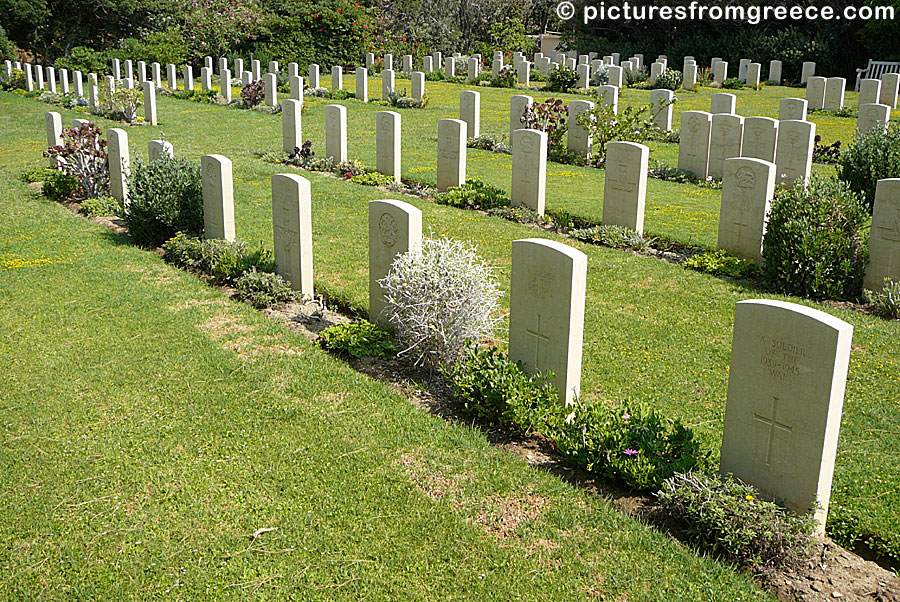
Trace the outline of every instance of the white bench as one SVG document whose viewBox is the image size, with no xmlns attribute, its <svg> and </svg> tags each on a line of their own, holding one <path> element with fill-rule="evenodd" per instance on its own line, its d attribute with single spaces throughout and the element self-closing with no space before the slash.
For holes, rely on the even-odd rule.
<svg viewBox="0 0 900 602">
<path fill-rule="evenodd" d="M 855 87 L 855 91 L 859 92 L 862 79 L 880 79 L 886 73 L 900 73 L 900 62 L 880 61 L 876 61 L 869 59 L 867 68 L 861 69 L 857 69 L 857 78 Z"/>
</svg>

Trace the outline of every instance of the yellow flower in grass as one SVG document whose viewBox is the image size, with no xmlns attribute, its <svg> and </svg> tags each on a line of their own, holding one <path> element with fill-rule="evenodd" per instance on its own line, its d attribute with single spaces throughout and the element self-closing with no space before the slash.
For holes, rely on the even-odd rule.
<svg viewBox="0 0 900 602">
<path fill-rule="evenodd" d="M 746 500 L 748 501 L 752 501 L 755 499 L 753 495 L 747 494 L 746 496 Z"/>
</svg>

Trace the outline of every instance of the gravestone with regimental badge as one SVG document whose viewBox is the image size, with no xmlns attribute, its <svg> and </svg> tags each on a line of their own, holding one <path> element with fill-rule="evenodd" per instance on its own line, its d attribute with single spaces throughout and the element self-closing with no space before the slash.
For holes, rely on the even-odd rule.
<svg viewBox="0 0 900 602">
<path fill-rule="evenodd" d="M 231 160 L 221 155 L 202 155 L 201 160 L 201 171 L 204 223 L 205 239 L 222 239 L 230 241 L 235 240 L 235 232 L 233 202 L 233 183 L 232 164 Z"/>
<path fill-rule="evenodd" d="M 337 163 L 342 163 L 347 161 L 347 108 L 343 105 L 327 105 L 325 109 L 326 127 L 326 157 L 330 157 Z"/>
<path fill-rule="evenodd" d="M 720 470 L 755 486 L 765 495 L 776 498 L 798 514 L 814 510 L 817 535 L 823 535 L 827 516 L 853 333 L 851 325 L 822 311 L 787 302 L 770 300 L 748 300 L 737 303 L 721 453 Z"/>
<path fill-rule="evenodd" d="M 882 131 L 886 131 L 888 122 L 890 118 L 891 110 L 888 105 L 870 103 L 868 104 L 861 104 L 858 109 L 857 130 L 861 133 L 867 133 L 874 129 L 878 128 Z"/>
<path fill-rule="evenodd" d="M 711 96 L 710 107 L 711 105 L 711 113 L 715 114 L 719 113 L 734 114 L 736 113 L 736 97 L 734 94 L 726 93 L 716 93 Z"/>
<path fill-rule="evenodd" d="M 890 278 L 895 282 L 900 282 L 900 179 L 882 179 L 877 182 L 869 246 L 869 260 L 864 281 L 864 288 L 878 292 L 882 290 L 885 278 Z"/>
<path fill-rule="evenodd" d="M 451 187 L 459 187 L 464 184 L 466 175 L 466 133 L 467 125 L 464 121 L 457 119 L 443 119 L 438 121 L 438 148 L 437 171 L 437 186 L 439 192 L 444 192 Z"/>
<path fill-rule="evenodd" d="M 391 111 L 378 111 L 376 115 L 376 168 L 379 173 L 392 177 L 399 184 L 401 177 L 401 114 Z"/>
<path fill-rule="evenodd" d="M 743 136 L 740 156 L 759 159 L 774 163 L 778 129 L 778 120 L 765 117 L 749 117 L 744 120 Z"/>
<path fill-rule="evenodd" d="M 807 119 L 808 107 L 808 100 L 797 98 L 782 98 L 779 103 L 779 120 L 796 120 L 803 121 Z"/>
<path fill-rule="evenodd" d="M 174 157 L 174 150 L 173 146 L 170 142 L 163 140 L 150 140 L 148 143 L 148 160 L 152 162 L 164 157 L 168 157 L 170 158 Z"/>
<path fill-rule="evenodd" d="M 117 128 L 109 128 L 107 132 L 107 147 L 110 177 L 110 187 L 111 195 L 124 205 L 128 204 L 127 193 L 127 182 L 130 171 L 130 152 L 128 142 L 128 136 L 125 130 Z"/>
<path fill-rule="evenodd" d="M 761 258 L 763 237 L 765 233 L 770 204 L 774 194 L 775 178 L 775 166 L 772 162 L 751 158 L 728 158 L 725 162 L 718 232 L 717 248 L 725 250 L 735 256 L 759 263 Z"/>
<path fill-rule="evenodd" d="M 826 78 L 818 76 L 811 76 L 807 82 L 806 95 L 809 110 L 821 110 L 825 108 Z"/>
<path fill-rule="evenodd" d="M 841 110 L 844 105 L 844 101 L 846 85 L 846 79 L 838 77 L 826 78 L 825 88 L 824 107 L 826 110 L 836 112 Z"/>
<path fill-rule="evenodd" d="M 282 102 L 282 117 L 283 151 L 286 153 L 292 153 L 295 149 L 303 146 L 302 133 L 302 100 L 287 99 Z"/>
<path fill-rule="evenodd" d="M 306 179 L 296 174 L 276 174 L 271 177 L 272 197 L 274 254 L 276 272 L 289 282 L 292 289 L 300 292 L 303 297 L 313 298 L 313 273 L 310 182 Z"/>
<path fill-rule="evenodd" d="M 742 116 L 731 114 L 719 113 L 713 115 L 711 120 L 710 143 L 708 174 L 715 178 L 721 178 L 724 173 L 724 161 L 729 158 L 741 156 L 744 121 Z"/>
<path fill-rule="evenodd" d="M 789 188 L 793 187 L 798 179 L 804 187 L 810 177 L 816 125 L 808 121 L 785 120 L 780 121 L 776 149 L 776 183 Z"/>
<path fill-rule="evenodd" d="M 525 206 L 535 211 L 540 215 L 544 214 L 546 183 L 547 150 L 547 134 L 542 131 L 531 129 L 520 129 L 512 132 L 512 177 L 510 199 L 513 206 Z"/>
<path fill-rule="evenodd" d="M 368 94 L 368 83 L 369 71 L 367 68 L 358 67 L 355 73 L 355 95 L 356 99 L 364 103 L 368 103 L 369 99 Z"/>
<path fill-rule="evenodd" d="M 679 143 L 678 168 L 692 172 L 698 177 L 705 179 L 708 174 L 710 135 L 712 114 L 700 111 L 684 111 L 681 116 L 681 125 Z"/>
<path fill-rule="evenodd" d="M 422 211 L 406 202 L 391 200 L 372 200 L 368 205 L 369 245 L 369 320 L 387 328 L 390 324 L 384 313 L 386 302 L 383 289 L 378 281 L 388 274 L 395 257 L 411 250 L 421 249 L 422 241 Z"/>
<path fill-rule="evenodd" d="M 465 90 L 460 93 L 459 110 L 460 119 L 467 123 L 467 132 L 466 134 L 468 138 L 477 138 L 480 134 L 480 93 L 472 90 Z"/>
<path fill-rule="evenodd" d="M 653 120 L 654 125 L 662 132 L 667 132 L 672 130 L 673 104 L 675 96 L 673 91 L 665 89 L 658 89 L 651 91 L 651 100 Z"/>
<path fill-rule="evenodd" d="M 509 358 L 521 362 L 530 373 L 553 371 L 554 377 L 551 382 L 557 387 L 560 403 L 568 403 L 579 396 L 580 392 L 587 258 L 585 254 L 560 242 L 543 239 L 513 240 L 510 294 L 509 338 Z"/>
<path fill-rule="evenodd" d="M 567 146 L 568 150 L 575 152 L 582 156 L 586 156 L 592 152 L 592 138 L 589 130 L 578 122 L 578 116 L 591 111 L 594 107 L 594 103 L 586 100 L 573 100 L 568 105 L 568 121 Z"/>
<path fill-rule="evenodd" d="M 647 184 L 649 148 L 641 144 L 630 142 L 617 141 L 608 143 L 606 161 L 602 221 L 603 225 L 616 225 L 628 227 L 642 235 Z"/>
<path fill-rule="evenodd" d="M 510 102 L 510 135 L 514 131 L 525 127 L 522 121 L 522 119 L 525 109 L 533 105 L 533 97 L 525 95 L 512 95 Z"/>
<path fill-rule="evenodd" d="M 395 86 L 395 74 L 393 70 L 389 69 L 384 69 L 382 72 L 382 100 L 389 101 L 390 95 L 394 92 Z"/>
</svg>

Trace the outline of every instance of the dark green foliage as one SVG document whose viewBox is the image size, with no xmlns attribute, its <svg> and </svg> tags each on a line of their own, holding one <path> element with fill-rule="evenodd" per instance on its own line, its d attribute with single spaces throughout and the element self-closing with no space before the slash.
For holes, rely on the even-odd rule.
<svg viewBox="0 0 900 602">
<path fill-rule="evenodd" d="M 248 303 L 258 309 L 274 306 L 294 301 L 299 298 L 299 293 L 291 289 L 288 283 L 279 275 L 269 272 L 259 272 L 253 266 L 234 281 L 235 298 Z"/>
<path fill-rule="evenodd" d="M 42 182 L 58 171 L 49 167 L 43 167 L 41 168 L 37 168 L 25 171 L 19 176 L 21 180 L 27 183 L 38 182 Z"/>
<path fill-rule="evenodd" d="M 680 421 L 665 418 L 656 409 L 648 409 L 642 405 L 625 403 L 617 407 L 611 407 L 601 403 L 587 405 L 577 401 L 558 432 L 552 436 L 561 452 L 572 458 L 575 463 L 595 473 L 621 481 L 636 490 L 654 490 L 659 488 L 665 480 L 677 473 L 706 467 L 709 462 L 708 456 L 694 439 L 692 430 L 682 425 Z"/>
<path fill-rule="evenodd" d="M 745 87 L 744 82 L 738 78 L 727 78 L 721 83 L 721 88 L 726 89 L 741 89 Z"/>
<path fill-rule="evenodd" d="M 459 208 L 486 210 L 509 206 L 511 202 L 503 190 L 487 184 L 479 180 L 467 180 L 463 186 L 456 188 L 450 188 L 446 192 L 435 195 L 435 202 Z"/>
<path fill-rule="evenodd" d="M 202 190 L 200 165 L 183 158 L 164 157 L 148 163 L 137 159 L 132 165 L 128 181 L 128 193 L 129 201 L 124 218 L 133 241 L 140 246 L 157 247 L 180 231 L 192 236 L 202 236 L 204 228 Z"/>
<path fill-rule="evenodd" d="M 397 345 L 390 332 L 367 321 L 360 321 L 333 325 L 323 330 L 319 335 L 317 342 L 323 349 L 345 357 L 373 357 L 384 358 L 393 356 L 397 350 Z"/>
<path fill-rule="evenodd" d="M 425 81 L 443 81 L 445 78 L 444 74 L 440 67 L 441 66 L 437 66 L 437 70 L 426 72 L 424 76 Z"/>
<path fill-rule="evenodd" d="M 467 350 L 464 360 L 445 368 L 445 375 L 456 392 L 462 399 L 467 410 L 482 419 L 526 432 L 546 430 L 550 415 L 560 415 L 560 406 L 556 389 L 548 382 L 552 375 L 533 375 L 525 372 L 520 363 L 510 361 L 507 356 L 496 349 L 480 349 L 475 345 Z"/>
<path fill-rule="evenodd" d="M 779 191 L 773 201 L 763 246 L 764 274 L 768 282 L 779 291 L 813 299 L 854 299 L 859 297 L 868 256 L 866 226 L 868 217 L 864 203 L 844 182 L 814 175 L 808 186 Z"/>
<path fill-rule="evenodd" d="M 721 188 L 721 179 L 713 179 L 710 175 L 705 179 L 699 177 L 692 172 L 667 165 L 658 161 L 655 166 L 648 171 L 648 176 L 665 181 L 669 181 L 681 183 L 689 183 L 704 187 L 715 188 Z"/>
<path fill-rule="evenodd" d="M 877 181 L 881 179 L 900 177 L 900 124 L 891 121 L 886 132 L 877 128 L 865 133 L 856 133 L 849 149 L 841 155 L 838 177 L 849 183 L 851 189 L 863 195 L 870 212 L 873 205 Z"/>
<path fill-rule="evenodd" d="M 54 170 L 45 177 L 42 186 L 42 193 L 48 198 L 55 201 L 64 200 L 72 197 L 78 188 L 78 179 L 59 171 Z"/>
<path fill-rule="evenodd" d="M 490 83 L 491 87 L 510 88 L 515 88 L 517 83 L 517 74 L 515 68 L 510 65 L 507 65 L 502 68 L 498 76 L 491 78 Z"/>
<path fill-rule="evenodd" d="M 11 60 L 15 60 L 16 56 L 16 46 L 9 39 L 3 27 L 0 27 L 0 61 Z"/>
<path fill-rule="evenodd" d="M 111 73 L 110 57 L 108 52 L 95 50 L 85 46 L 76 46 L 69 51 L 67 55 L 57 58 L 53 65 L 57 69 L 65 68 L 71 71 L 81 71 L 84 73 L 97 73 L 99 76 Z"/>
<path fill-rule="evenodd" d="M 576 87 L 578 77 L 576 72 L 561 65 L 558 69 L 554 69 L 549 75 L 544 89 L 551 92 L 566 92 Z"/>
<path fill-rule="evenodd" d="M 688 534 L 695 543 L 738 561 L 764 565 L 796 566 L 808 556 L 811 547 L 814 522 L 811 515 L 797 516 L 771 501 L 763 500 L 756 489 L 728 475 L 723 477 L 697 472 L 678 473 L 666 480 L 657 496 L 663 509 L 672 517 L 689 525 Z"/>
<path fill-rule="evenodd" d="M 543 223 L 542 217 L 534 210 L 524 206 L 501 206 L 488 210 L 489 215 L 495 216 L 510 221 L 522 224 Z"/>
<path fill-rule="evenodd" d="M 484 134 L 477 137 L 467 139 L 467 147 L 494 152 L 499 152 L 507 154 L 511 153 L 507 135 L 495 136 Z"/>
<path fill-rule="evenodd" d="M 79 209 L 82 214 L 91 217 L 119 215 L 122 208 L 120 204 L 115 198 L 108 196 L 97 198 L 89 198 L 82 201 Z"/>
<path fill-rule="evenodd" d="M 568 105 L 561 99 L 556 99 L 551 97 L 542 102 L 533 103 L 525 107 L 520 121 L 525 128 L 543 131 L 547 134 L 548 154 L 564 148 L 564 137 L 568 129 Z"/>
<path fill-rule="evenodd" d="M 686 259 L 683 265 L 690 269 L 718 276 L 726 276 L 736 279 L 745 279 L 755 277 L 758 272 L 758 267 L 755 263 L 730 255 L 722 249 L 697 254 Z"/>
<path fill-rule="evenodd" d="M 649 87 L 652 89 L 666 89 L 676 91 L 681 86 L 683 74 L 680 72 L 670 68 L 666 68 L 657 78 L 654 83 Z"/>
<path fill-rule="evenodd" d="M 624 226 L 610 225 L 598 225 L 590 227 L 572 230 L 571 236 L 579 241 L 620 249 L 645 250 L 650 247 L 652 240 L 646 238 L 631 229 Z"/>
<path fill-rule="evenodd" d="M 260 245 L 254 248 L 249 243 L 240 240 L 228 241 L 221 239 L 206 239 L 190 236 L 180 232 L 172 238 L 164 242 L 162 247 L 165 252 L 165 259 L 177 266 L 196 270 L 210 277 L 215 284 L 232 285 L 247 272 L 253 269 L 265 272 L 274 272 L 274 259 L 271 251 L 266 250 Z"/>
<path fill-rule="evenodd" d="M 387 186 L 395 182 L 395 179 L 391 176 L 375 172 L 370 172 L 351 176 L 350 181 L 354 183 L 366 186 Z"/>
</svg>

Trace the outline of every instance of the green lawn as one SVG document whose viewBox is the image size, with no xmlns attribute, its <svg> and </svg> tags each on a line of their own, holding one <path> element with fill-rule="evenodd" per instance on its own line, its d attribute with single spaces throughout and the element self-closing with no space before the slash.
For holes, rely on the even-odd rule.
<svg viewBox="0 0 900 602">
<path fill-rule="evenodd" d="M 589 256 L 589 266 L 585 332 L 583 391 L 587 398 L 609 403 L 628 398 L 643 401 L 681 418 L 698 432 L 706 447 L 717 455 L 721 438 L 734 306 L 739 300 L 767 295 L 649 258 L 571 242 Z M 900 550 L 900 497 L 896 489 L 896 475 L 900 473 L 900 372 L 894 363 L 900 324 L 826 306 L 825 310 L 855 325 L 854 345 L 832 499 L 830 529 L 847 529 L 861 536 L 873 534 Z M 221 153 L 234 160 L 237 236 L 271 245 L 270 175 L 286 169 L 259 161 L 258 153 L 280 148 L 280 117 L 159 98 L 160 127 L 130 128 L 133 156 L 145 156 L 146 141 L 164 134 L 178 153 L 195 160 L 205 153 Z M 396 195 L 314 174 L 303 174 L 312 181 L 316 286 L 363 308 L 366 304 L 366 201 Z M 648 194 L 647 229 L 714 245 L 719 200 L 717 191 L 651 180 Z M 406 198 L 423 210 L 425 231 L 474 241 L 487 259 L 500 268 L 501 282 L 508 283 L 510 243 L 518 238 L 548 235 L 494 218 Z M 403 173 L 418 179 L 434 181 L 436 124 L 439 118 L 456 116 L 459 85 L 427 82 L 426 90 L 432 101 L 427 109 L 403 111 Z M 0 152 L 0 165 L 14 173 L 36 165 L 44 142 L 43 115 L 46 105 L 3 93 L 3 130 L 9 143 Z M 551 164 L 548 175 L 548 207 L 601 215 L 603 171 Z M 374 115 L 370 112 L 385 109 L 349 100 L 349 156 L 374 165 Z M 469 175 L 509 188 L 510 156 L 469 150 Z M 759 92 L 738 91 L 738 110 L 744 114 L 776 115 L 778 98 L 802 94 L 802 90 L 772 87 Z M 482 89 L 482 131 L 499 133 L 507 128 L 508 90 Z M 321 154 L 324 145 L 323 108 L 331 101 L 313 100 L 304 116 L 304 134 Z M 812 115 L 821 125 L 823 138 L 847 140 L 856 120 Z M 710 89 L 682 95 L 675 113 L 692 108 L 708 108 Z M 652 151 L 661 160 L 672 163 L 676 150 L 673 144 Z M 621 102 L 646 102 L 650 92 L 629 90 Z M 67 122 L 77 114 L 63 110 Z M 370 91 L 381 87 L 373 77 Z M 348 76 L 344 85 L 354 89 Z"/>
</svg>

